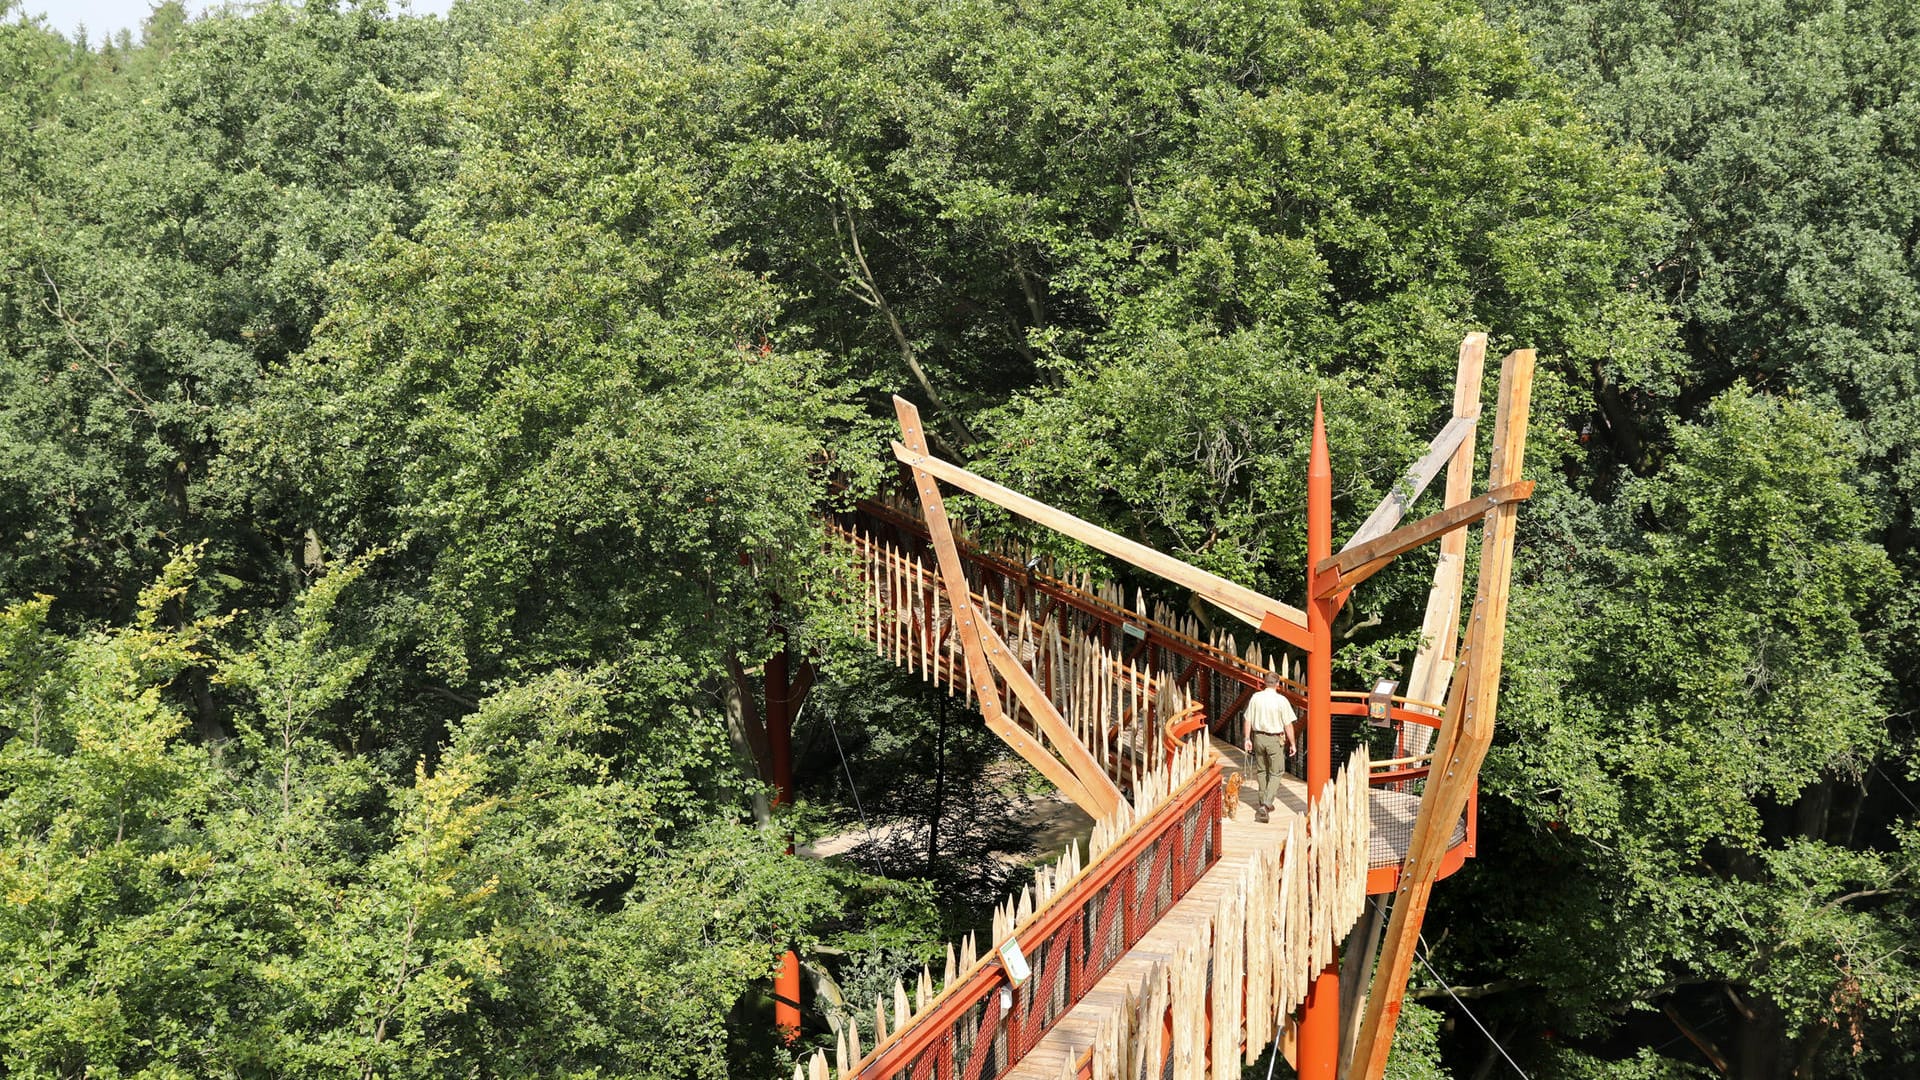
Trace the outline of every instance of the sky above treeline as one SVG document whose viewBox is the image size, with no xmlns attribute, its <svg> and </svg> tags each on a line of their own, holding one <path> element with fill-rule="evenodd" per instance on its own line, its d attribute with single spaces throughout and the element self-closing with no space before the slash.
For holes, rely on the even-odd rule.
<svg viewBox="0 0 1920 1080">
<path fill-rule="evenodd" d="M 96 42 L 115 36 L 123 29 L 131 31 L 137 39 L 141 25 L 156 5 L 158 0 L 26 0 L 20 6 L 28 14 L 45 16 L 50 26 L 71 38 L 84 26 L 89 41 Z M 446 14 L 452 0 L 389 0 L 390 11 L 410 10 L 416 13 Z M 187 11 L 197 16 L 211 9 L 226 7 L 245 8 L 263 6 L 258 4 L 211 2 L 204 0 L 186 0 Z"/>
</svg>

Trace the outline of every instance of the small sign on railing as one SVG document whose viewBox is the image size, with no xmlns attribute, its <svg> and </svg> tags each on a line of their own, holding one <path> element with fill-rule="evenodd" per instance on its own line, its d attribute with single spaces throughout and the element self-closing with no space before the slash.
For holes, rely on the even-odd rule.
<svg viewBox="0 0 1920 1080">
<path fill-rule="evenodd" d="M 1368 717 L 1374 727 L 1391 727 L 1390 713 L 1392 698 L 1397 690 L 1397 681 L 1386 679 L 1378 680 L 1368 698 Z"/>
<path fill-rule="evenodd" d="M 1017 938 L 1010 938 L 998 947 L 998 954 L 1012 988 L 1017 989 L 1030 979 L 1032 974 L 1030 966 L 1022 951 Z"/>
</svg>

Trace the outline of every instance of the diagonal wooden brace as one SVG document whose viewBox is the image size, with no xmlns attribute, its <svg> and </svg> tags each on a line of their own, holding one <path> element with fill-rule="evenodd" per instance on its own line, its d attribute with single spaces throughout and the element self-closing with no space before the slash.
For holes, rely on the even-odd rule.
<svg viewBox="0 0 1920 1080">
<path fill-rule="evenodd" d="M 902 456 L 911 469 L 938 564 L 940 580 L 953 610 L 953 620 L 987 726 L 1084 810 L 1097 819 L 1108 815 L 1120 803 L 1120 791 L 1070 730 L 1053 705 L 975 609 L 938 485 L 932 473 Z M 1060 758 L 1008 716 L 996 688 L 996 670 L 1004 676 L 1009 686 L 1060 750 Z M 918 411 L 909 401 L 893 398 L 905 442 L 920 459 L 929 460 Z"/>
<path fill-rule="evenodd" d="M 896 458 L 913 469 L 924 470 L 943 481 L 1191 591 L 1235 617 L 1302 649 L 1312 648 L 1307 631 L 1304 611 L 1176 559 L 1060 510 L 1020 494 L 965 469 L 932 457 L 924 450 L 894 442 L 893 449 Z"/>
<path fill-rule="evenodd" d="M 1460 446 L 1472 437 L 1477 421 L 1476 415 L 1454 417 L 1433 440 L 1425 454 L 1414 463 L 1342 549 L 1350 550 L 1386 534 L 1397 525 L 1405 512 L 1453 457 Z"/>
<path fill-rule="evenodd" d="M 1503 505 L 1528 500 L 1534 488 L 1534 482 L 1524 480 L 1503 485 L 1465 503 L 1446 509 L 1372 540 L 1329 557 L 1316 564 L 1313 594 L 1318 599 L 1349 589 L 1381 570 L 1396 556 L 1476 521 Z"/>
<path fill-rule="evenodd" d="M 1006 682 L 1008 687 L 1028 711 L 1094 800 L 1105 804 L 1105 809 L 1093 815 L 1098 818 L 1116 807 L 1121 797 L 1118 788 L 1083 743 L 1075 736 L 1051 700 L 990 625 L 983 619 L 975 619 L 975 625 L 987 660 Z"/>
</svg>

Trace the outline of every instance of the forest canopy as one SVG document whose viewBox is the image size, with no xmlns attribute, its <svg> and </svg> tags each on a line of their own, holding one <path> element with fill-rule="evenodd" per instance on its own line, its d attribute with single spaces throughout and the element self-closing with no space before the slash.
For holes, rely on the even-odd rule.
<svg viewBox="0 0 1920 1080">
<path fill-rule="evenodd" d="M 1920 14 L 1900 0 L 1246 0 L 457 1 L 444 19 L 352 0 L 188 13 L 163 3 L 136 34 L 74 41 L 0 0 L 0 1071 L 11 1075 L 776 1076 L 857 1002 L 978 926 L 1030 849 L 1017 814 L 1037 788 L 964 705 L 868 659 L 820 513 L 891 486 L 889 394 L 918 402 L 937 452 L 1179 557 L 1282 598 L 1300 594 L 1307 439 L 1316 398 L 1328 412 L 1339 533 L 1351 533 L 1449 414 L 1455 346 L 1470 331 L 1540 354 L 1500 731 L 1483 779 L 1481 855 L 1441 891 L 1390 1076 L 1498 1076 L 1508 1052 L 1534 1077 L 1881 1077 L 1915 1070 L 1920 809 L 1912 721 L 1919 690 Z M 1408 564 L 1364 585 L 1336 627 L 1342 683 L 1396 673 L 1418 644 L 1427 566 Z M 820 679 L 796 732 L 800 801 L 775 809 L 755 727 L 765 663 L 783 648 L 813 657 Z M 769 977 L 792 948 L 811 980 L 800 1048 L 772 1038 Z M 842 859 L 792 858 L 787 841 L 879 827 Z"/>
</svg>

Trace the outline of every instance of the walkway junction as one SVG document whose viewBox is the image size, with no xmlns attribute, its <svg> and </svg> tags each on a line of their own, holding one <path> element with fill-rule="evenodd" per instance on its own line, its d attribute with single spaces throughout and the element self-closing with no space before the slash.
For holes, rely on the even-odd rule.
<svg viewBox="0 0 1920 1080">
<path fill-rule="evenodd" d="M 1270 598 L 1043 504 L 930 454 L 915 406 L 895 398 L 901 436 L 892 446 L 917 499 L 865 503 L 827 523 L 851 554 L 866 591 L 867 633 L 882 656 L 977 706 L 987 725 L 1097 823 L 1085 850 L 1074 844 L 996 913 L 990 939 L 950 945 L 944 964 L 840 1026 L 837 1049 L 796 1067 L 796 1080 L 1233 1079 L 1275 1043 L 1306 1080 L 1376 1080 L 1382 1075 L 1431 889 L 1475 852 L 1475 779 L 1493 734 L 1517 511 L 1533 487 L 1521 477 L 1534 356 L 1521 349 L 1501 362 L 1485 490 L 1473 492 L 1486 335 L 1476 333 L 1461 343 L 1452 418 L 1354 536 L 1333 550 L 1331 479 L 1323 421 L 1316 406 L 1308 480 L 1308 554 L 1302 607 Z M 1406 695 L 1332 687 L 1333 621 L 1352 590 L 1396 557 L 1437 541 L 1438 554 Z M 1011 547 L 971 543 L 947 516 L 942 488 L 962 491 L 1119 560 L 1244 623 L 1248 647 L 1192 613 L 1081 575 L 1055 577 Z M 1269 670 L 1304 718 L 1305 767 L 1267 824 L 1254 821 L 1238 749 L 1222 739 Z M 783 655 L 768 665 L 765 734 L 777 797 L 791 799 L 790 724 L 803 688 Z M 777 1023 L 798 1029 L 798 964 L 790 954 L 776 983 Z M 1444 472 L 1443 510 L 1403 526 L 1404 511 Z M 1477 586 L 1463 613 L 1468 525 L 1482 524 Z"/>
</svg>

